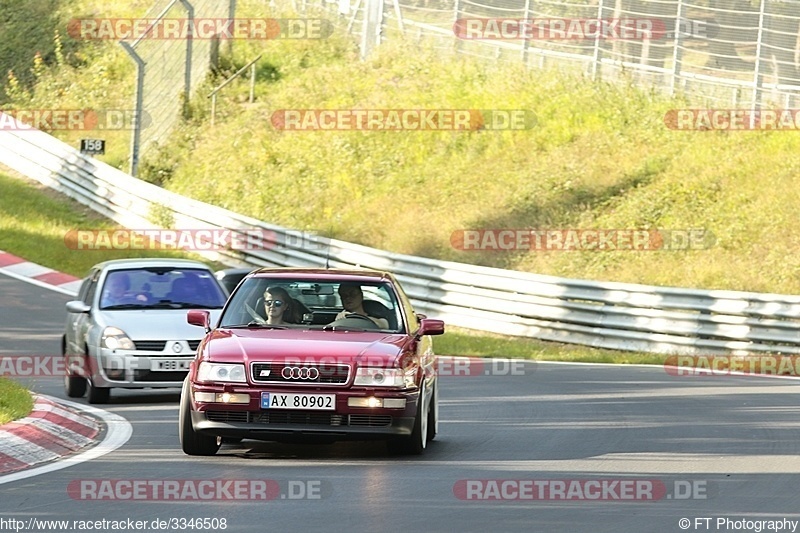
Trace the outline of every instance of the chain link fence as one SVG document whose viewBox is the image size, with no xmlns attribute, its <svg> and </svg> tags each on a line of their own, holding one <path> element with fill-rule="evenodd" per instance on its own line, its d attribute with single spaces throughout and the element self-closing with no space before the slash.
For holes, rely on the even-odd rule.
<svg viewBox="0 0 800 533">
<path fill-rule="evenodd" d="M 445 52 L 471 55 L 491 61 L 516 61 L 535 68 L 577 69 L 595 78 L 610 80 L 628 77 L 643 86 L 659 88 L 671 94 L 683 93 L 693 104 L 729 108 L 793 107 L 797 105 L 800 92 L 800 0 L 396 0 L 294 0 L 306 7 L 321 7 L 360 40 L 363 55 L 383 40 L 397 38 L 433 40 L 435 46 Z M 649 38 L 634 39 L 612 38 L 579 38 L 574 34 L 508 38 L 508 33 L 485 34 L 488 38 L 463 38 L 468 21 L 483 20 L 483 28 L 492 27 L 486 21 L 524 21 L 541 24 L 558 19 L 565 20 L 567 30 L 570 23 L 594 20 L 647 20 L 654 30 Z M 378 27 L 367 16 L 378 3 L 382 14 Z"/>
<path fill-rule="evenodd" d="M 136 120 L 131 149 L 131 175 L 137 176 L 139 158 L 142 152 L 165 139 L 181 116 L 191 95 L 204 80 L 219 51 L 220 39 L 196 38 L 168 38 L 155 34 L 161 22 L 169 20 L 229 19 L 235 16 L 236 0 L 158 0 L 143 17 L 154 29 L 136 39 L 120 42 L 137 65 L 137 85 Z"/>
</svg>

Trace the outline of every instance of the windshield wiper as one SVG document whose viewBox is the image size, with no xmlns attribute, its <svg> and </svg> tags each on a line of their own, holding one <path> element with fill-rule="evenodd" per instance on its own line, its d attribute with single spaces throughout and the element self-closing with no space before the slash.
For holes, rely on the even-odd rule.
<svg viewBox="0 0 800 533">
<path fill-rule="evenodd" d="M 168 300 L 162 300 L 157 303 L 147 306 L 151 308 L 168 309 L 218 309 L 222 307 L 216 305 L 212 306 L 189 302 L 176 302 Z"/>
<path fill-rule="evenodd" d="M 236 329 L 242 328 L 246 328 L 273 329 L 288 329 L 288 327 L 283 325 L 270 324 L 252 321 L 246 324 L 228 325 L 223 325 L 219 327 L 223 328 Z"/>
<path fill-rule="evenodd" d="M 128 304 L 120 304 L 108 306 L 101 308 L 102 311 L 111 310 L 137 309 L 141 309 L 149 307 L 145 304 L 140 304 L 130 303 Z"/>
<path fill-rule="evenodd" d="M 330 325 L 330 324 L 323 327 L 323 331 L 338 331 L 361 332 L 368 331 L 361 328 L 355 328 L 346 326 L 338 325 Z"/>
</svg>

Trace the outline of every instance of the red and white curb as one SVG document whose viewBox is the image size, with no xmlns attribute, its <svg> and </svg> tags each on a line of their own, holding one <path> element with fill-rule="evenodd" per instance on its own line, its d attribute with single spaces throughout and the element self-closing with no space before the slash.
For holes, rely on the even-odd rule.
<svg viewBox="0 0 800 533">
<path fill-rule="evenodd" d="M 56 290 L 65 294 L 73 295 L 77 293 L 81 283 L 81 279 L 28 261 L 23 258 L 14 255 L 0 250 L 0 272 L 12 277 L 33 283 L 37 285 Z"/>
<path fill-rule="evenodd" d="M 78 451 L 93 443 L 100 430 L 98 422 L 94 419 L 44 397 L 37 396 L 31 413 L 25 418 L 0 426 L 0 475 L 25 469 L 38 464 L 55 460 Z"/>
<path fill-rule="evenodd" d="M 0 426 L 0 485 L 55 471 L 98 458 L 111 452 L 125 444 L 132 435 L 132 425 L 121 416 L 94 407 L 36 394 L 33 411 L 25 418 Z M 82 282 L 79 278 L 53 270 L 0 250 L 0 273 L 19 280 L 72 296 L 76 295 Z M 98 439 L 102 425 L 105 429 L 102 440 Z"/>
</svg>

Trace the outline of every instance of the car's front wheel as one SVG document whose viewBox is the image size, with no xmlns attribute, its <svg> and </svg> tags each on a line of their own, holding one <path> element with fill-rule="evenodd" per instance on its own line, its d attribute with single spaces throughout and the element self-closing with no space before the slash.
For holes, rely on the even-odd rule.
<svg viewBox="0 0 800 533">
<path fill-rule="evenodd" d="M 209 436 L 198 434 L 194 429 L 191 418 L 191 404 L 189 383 L 187 379 L 184 383 L 181 396 L 179 415 L 179 437 L 183 452 L 188 455 L 205 456 L 215 455 L 221 446 L 221 438 L 216 436 Z"/>
<path fill-rule="evenodd" d="M 110 396 L 110 388 L 103 388 L 94 386 L 92 379 L 88 380 L 88 400 L 90 404 L 103 404 L 108 403 Z"/>
<path fill-rule="evenodd" d="M 65 365 L 64 384 L 66 395 L 71 398 L 81 398 L 86 394 L 87 382 L 85 378 L 70 373 L 70 357 L 67 356 L 66 351 L 66 339 L 62 337 L 62 355 L 64 358 Z"/>
<path fill-rule="evenodd" d="M 87 386 L 87 382 L 85 378 L 78 376 L 74 376 L 66 373 L 64 377 L 64 383 L 66 395 L 71 398 L 81 398 L 86 394 Z"/>
<path fill-rule="evenodd" d="M 438 382 L 436 382 L 433 387 L 428 413 L 427 441 L 429 442 L 433 441 L 438 433 L 439 417 L 439 403 Z"/>
<path fill-rule="evenodd" d="M 426 400 L 426 391 L 424 382 L 419 395 L 417 411 L 411 435 L 407 437 L 396 438 L 388 442 L 389 450 L 393 453 L 399 454 L 418 455 L 422 454 L 426 447 L 428 440 L 430 405 L 431 401 Z"/>
</svg>

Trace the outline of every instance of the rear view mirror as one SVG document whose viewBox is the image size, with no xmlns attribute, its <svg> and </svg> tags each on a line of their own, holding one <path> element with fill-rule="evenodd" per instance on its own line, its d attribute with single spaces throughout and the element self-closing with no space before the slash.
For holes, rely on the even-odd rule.
<svg viewBox="0 0 800 533">
<path fill-rule="evenodd" d="M 332 285 L 309 284 L 307 285 L 301 286 L 301 293 L 305 295 L 333 295 L 334 293 Z"/>
</svg>

